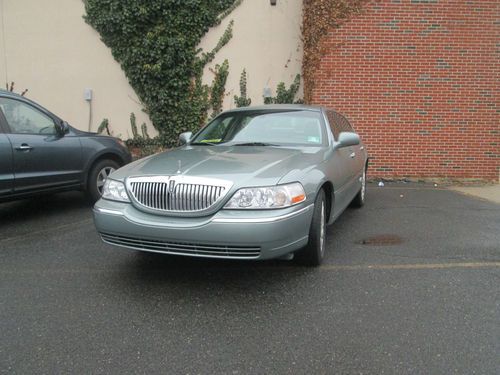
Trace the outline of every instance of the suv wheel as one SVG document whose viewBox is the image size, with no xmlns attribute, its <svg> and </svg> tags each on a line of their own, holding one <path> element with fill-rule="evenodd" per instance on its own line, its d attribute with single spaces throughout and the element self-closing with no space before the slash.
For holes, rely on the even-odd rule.
<svg viewBox="0 0 500 375">
<path fill-rule="evenodd" d="M 93 202 L 97 201 L 101 196 L 103 191 L 104 183 L 107 177 L 114 171 L 120 167 L 115 161 L 106 159 L 107 160 L 102 160 L 96 163 L 91 169 L 88 176 L 88 180 L 87 191 L 90 198 Z"/>
</svg>

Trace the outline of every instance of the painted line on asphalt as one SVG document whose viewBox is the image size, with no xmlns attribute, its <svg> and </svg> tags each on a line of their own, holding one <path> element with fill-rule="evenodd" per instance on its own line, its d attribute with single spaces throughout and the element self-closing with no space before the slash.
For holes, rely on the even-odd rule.
<svg viewBox="0 0 500 375">
<path fill-rule="evenodd" d="M 445 187 L 430 187 L 432 186 L 426 187 L 414 187 L 394 186 L 369 186 L 368 188 L 371 190 L 412 190 L 433 191 L 453 191 Z"/>
<path fill-rule="evenodd" d="M 0 239 L 0 243 L 7 242 L 19 239 L 23 239 L 30 236 L 42 234 L 46 234 L 51 232 L 58 231 L 75 226 L 77 226 L 83 224 L 90 223 L 94 220 L 92 219 L 84 219 L 86 220 L 77 221 L 62 225 L 55 227 L 51 227 L 35 231 L 34 231 Z"/>
<path fill-rule="evenodd" d="M 463 268 L 500 268 L 500 262 L 454 262 L 450 263 L 432 263 L 410 264 L 385 264 L 363 265 L 324 265 L 319 268 L 321 269 L 330 271 L 345 270 L 353 271 L 358 270 L 409 270 L 432 269 L 440 269 Z"/>
<path fill-rule="evenodd" d="M 500 262 L 474 262 L 460 263 L 456 263 L 402 264 L 352 265 L 324 265 L 317 268 L 321 271 L 350 271 L 405 270 L 430 270 L 453 269 L 469 269 L 500 268 Z M 95 274 L 113 271 L 113 269 L 85 268 L 61 269 L 63 268 L 51 269 L 42 268 L 38 269 L 18 269 L 14 270 L 8 269 L 0 269 L 0 274 L 11 274 L 15 275 L 24 274 L 80 274 L 84 273 Z M 250 264 L 250 270 L 274 270 L 278 269 L 283 270 L 297 270 L 301 267 L 291 266 L 266 266 L 253 268 Z M 237 269 L 245 269 L 240 266 L 233 267 L 219 267 L 204 267 L 204 270 L 212 271 L 216 270 L 223 271 L 231 271 Z M 147 273 L 165 273 L 165 268 L 153 268 Z M 193 267 L 180 267 L 173 265 L 177 270 L 182 268 L 189 269 L 193 269 Z"/>
<path fill-rule="evenodd" d="M 473 198 L 482 201 L 482 202 L 493 203 L 500 206 L 500 202 L 498 197 L 494 196 L 488 196 L 478 195 L 477 193 L 466 191 L 457 190 L 453 188 L 448 189 L 448 190 L 469 198 Z"/>
</svg>

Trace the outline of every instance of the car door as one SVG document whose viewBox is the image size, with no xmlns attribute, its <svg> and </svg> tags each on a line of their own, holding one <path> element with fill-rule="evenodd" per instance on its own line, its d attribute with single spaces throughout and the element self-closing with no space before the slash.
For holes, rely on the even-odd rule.
<svg viewBox="0 0 500 375">
<path fill-rule="evenodd" d="M 13 98 L 0 97 L 0 105 L 1 111 L 8 128 L 6 134 L 12 146 L 12 161 L 14 177 L 14 193 L 22 193 L 37 190 L 48 190 L 61 187 L 77 185 L 81 183 L 82 169 L 82 153 L 80 141 L 78 137 L 60 134 L 55 124 L 55 119 L 46 112 L 27 101 Z"/>
<path fill-rule="evenodd" d="M 5 125 L 0 117 L 0 197 L 8 195 L 12 193 L 13 189 L 14 174 L 13 173 L 12 148 L 9 140 L 4 132 L 5 128 Z"/>
<path fill-rule="evenodd" d="M 363 171 L 365 162 L 364 155 L 365 155 L 363 151 L 364 147 L 362 144 L 347 147 L 349 151 L 349 156 L 351 160 L 351 178 L 350 185 L 351 195 L 354 197 L 358 192 L 361 186 L 360 178 Z M 336 113 L 339 123 L 341 131 L 346 132 L 350 132 L 355 133 L 355 131 L 348 120 L 342 115 L 338 113 Z"/>
<path fill-rule="evenodd" d="M 351 201 L 351 189 L 353 175 L 352 168 L 353 168 L 352 151 L 351 147 L 344 147 L 342 148 L 336 148 L 332 159 L 333 165 L 332 164 L 334 178 L 333 178 L 335 193 L 334 215 L 344 209 Z M 330 128 L 336 141 L 338 141 L 339 134 L 342 130 L 340 118 L 336 112 L 328 109 L 326 112 Z"/>
</svg>

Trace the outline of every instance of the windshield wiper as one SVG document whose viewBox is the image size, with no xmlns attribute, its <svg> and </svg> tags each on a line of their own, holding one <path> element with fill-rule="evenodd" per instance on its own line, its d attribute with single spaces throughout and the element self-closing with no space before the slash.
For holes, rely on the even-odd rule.
<svg viewBox="0 0 500 375">
<path fill-rule="evenodd" d="M 215 146 L 221 143 L 207 142 L 195 142 L 193 143 L 188 144 L 191 145 L 200 145 Z"/>
<path fill-rule="evenodd" d="M 238 143 L 231 145 L 234 146 L 278 146 L 275 144 L 268 143 L 262 142 L 249 142 L 245 143 Z"/>
</svg>

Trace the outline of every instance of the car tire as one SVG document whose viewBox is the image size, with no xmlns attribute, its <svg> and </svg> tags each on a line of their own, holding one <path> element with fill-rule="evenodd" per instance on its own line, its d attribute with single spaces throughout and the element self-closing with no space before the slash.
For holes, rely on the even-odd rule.
<svg viewBox="0 0 500 375">
<path fill-rule="evenodd" d="M 315 266 L 319 266 L 323 261 L 325 253 L 326 243 L 326 203 L 324 190 L 322 189 L 317 195 L 314 206 L 314 211 L 309 233 L 309 241 L 307 245 L 296 253 L 294 259 L 299 264 L 313 267 Z"/>
<path fill-rule="evenodd" d="M 355 197 L 352 202 L 352 206 L 358 208 L 362 207 L 365 203 L 366 197 L 366 168 L 365 166 L 361 179 L 361 187 L 359 191 Z"/>
<path fill-rule="evenodd" d="M 106 159 L 97 162 L 91 169 L 88 176 L 87 187 L 87 193 L 89 197 L 92 202 L 96 202 L 101 197 L 105 179 L 111 173 L 120 167 L 118 163 L 112 160 Z"/>
</svg>

